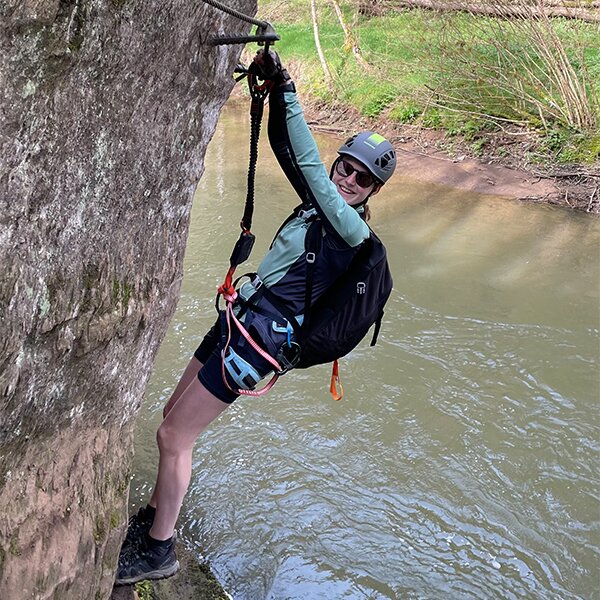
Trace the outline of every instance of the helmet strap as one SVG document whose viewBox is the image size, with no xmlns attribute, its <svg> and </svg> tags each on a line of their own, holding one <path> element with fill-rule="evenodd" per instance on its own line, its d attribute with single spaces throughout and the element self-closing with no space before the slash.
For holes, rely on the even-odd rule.
<svg viewBox="0 0 600 600">
<path fill-rule="evenodd" d="M 331 166 L 329 176 L 330 180 L 334 179 L 333 178 L 335 166 L 336 166 L 341 157 L 339 155 L 334 161 Z"/>
</svg>

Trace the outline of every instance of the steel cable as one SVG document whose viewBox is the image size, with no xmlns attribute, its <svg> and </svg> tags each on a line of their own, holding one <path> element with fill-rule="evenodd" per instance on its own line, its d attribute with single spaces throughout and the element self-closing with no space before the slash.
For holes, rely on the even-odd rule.
<svg viewBox="0 0 600 600">
<path fill-rule="evenodd" d="M 262 21 L 249 16 L 220 2 L 217 0 L 202 0 L 206 3 L 230 15 L 238 18 L 242 20 L 255 25 L 262 28 L 266 28 L 269 24 L 265 21 Z"/>
</svg>

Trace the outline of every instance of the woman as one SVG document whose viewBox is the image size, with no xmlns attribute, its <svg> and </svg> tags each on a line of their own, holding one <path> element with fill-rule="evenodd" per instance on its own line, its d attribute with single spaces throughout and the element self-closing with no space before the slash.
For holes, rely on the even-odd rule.
<svg viewBox="0 0 600 600">
<path fill-rule="evenodd" d="M 295 93 L 295 88 L 275 53 L 260 51 L 254 59 L 263 76 L 274 84 L 270 95 L 268 133 L 271 146 L 280 165 L 302 202 L 303 209 L 282 227 L 258 269 L 258 277 L 242 286 L 239 292 L 242 301 L 252 299 L 262 310 L 244 310 L 243 326 L 270 357 L 275 357 L 289 335 L 283 319 L 271 318 L 278 310 L 267 300 L 274 294 L 300 322 L 306 303 L 307 253 L 305 249 L 305 237 L 309 223 L 318 218 L 322 221 L 323 237 L 315 262 L 310 302 L 314 302 L 349 265 L 361 245 L 370 235 L 366 221 L 368 214 L 367 202 L 392 175 L 396 165 L 395 151 L 381 135 L 364 132 L 348 140 L 340 149 L 329 176 L 320 159 L 317 147 L 307 126 Z M 158 579 L 172 576 L 179 567 L 174 550 L 174 528 L 190 480 L 193 448 L 198 435 L 245 390 L 250 390 L 273 369 L 272 362 L 260 355 L 235 328 L 230 328 L 230 341 L 224 342 L 225 324 L 219 318 L 196 351 L 163 412 L 164 419 L 157 432 L 157 440 L 160 453 L 157 481 L 149 504 L 131 518 L 119 561 L 116 584 L 130 584 L 145 579 Z M 270 291 L 268 297 L 255 293 L 262 285 Z"/>
</svg>

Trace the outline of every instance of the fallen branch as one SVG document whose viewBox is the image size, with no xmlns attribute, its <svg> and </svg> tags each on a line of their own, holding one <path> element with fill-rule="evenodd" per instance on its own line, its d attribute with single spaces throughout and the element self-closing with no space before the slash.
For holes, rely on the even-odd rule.
<svg viewBox="0 0 600 600">
<path fill-rule="evenodd" d="M 474 2 L 461 2 L 438 0 L 397 0 L 393 2 L 393 7 L 420 8 L 441 11 L 466 11 L 471 13 L 508 18 L 512 17 L 521 18 L 531 17 L 532 11 L 535 16 L 538 12 L 530 6 L 526 10 L 518 5 L 493 5 Z M 582 20 L 586 22 L 600 22 L 600 11 L 596 8 L 588 8 L 557 6 L 544 6 L 543 13 L 547 16 Z"/>
<path fill-rule="evenodd" d="M 590 198 L 590 199 L 586 212 L 590 212 L 592 208 L 594 197 L 596 194 L 598 190 L 598 189 L 597 185 Z"/>
<path fill-rule="evenodd" d="M 582 170 L 584 171 L 563 172 L 554 172 L 549 174 L 549 178 L 564 178 L 579 177 L 600 178 L 600 173 L 595 173 L 591 171 Z"/>
<path fill-rule="evenodd" d="M 541 179 L 567 179 L 571 178 L 580 177 L 594 179 L 600 179 L 600 175 L 592 172 L 587 171 L 559 172 L 541 173 L 535 170 L 531 170 L 532 174 Z"/>
</svg>

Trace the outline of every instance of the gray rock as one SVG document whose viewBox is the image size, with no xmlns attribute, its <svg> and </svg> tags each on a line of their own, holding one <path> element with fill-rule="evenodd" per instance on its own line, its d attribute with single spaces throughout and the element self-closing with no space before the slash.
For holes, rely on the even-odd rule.
<svg viewBox="0 0 600 600">
<path fill-rule="evenodd" d="M 125 519 L 134 419 L 158 349 L 178 299 L 192 197 L 203 170 L 203 158 L 221 108 L 233 86 L 231 75 L 242 46 L 212 47 L 207 41 L 212 34 L 246 34 L 251 26 L 199 1 L 179 0 L 4 0 L 0 6 L 0 597 L 4 600 L 31 598 L 92 599 L 109 597 Z M 231 6 L 253 15 L 257 4 L 250 0 L 229 0 Z"/>
</svg>

